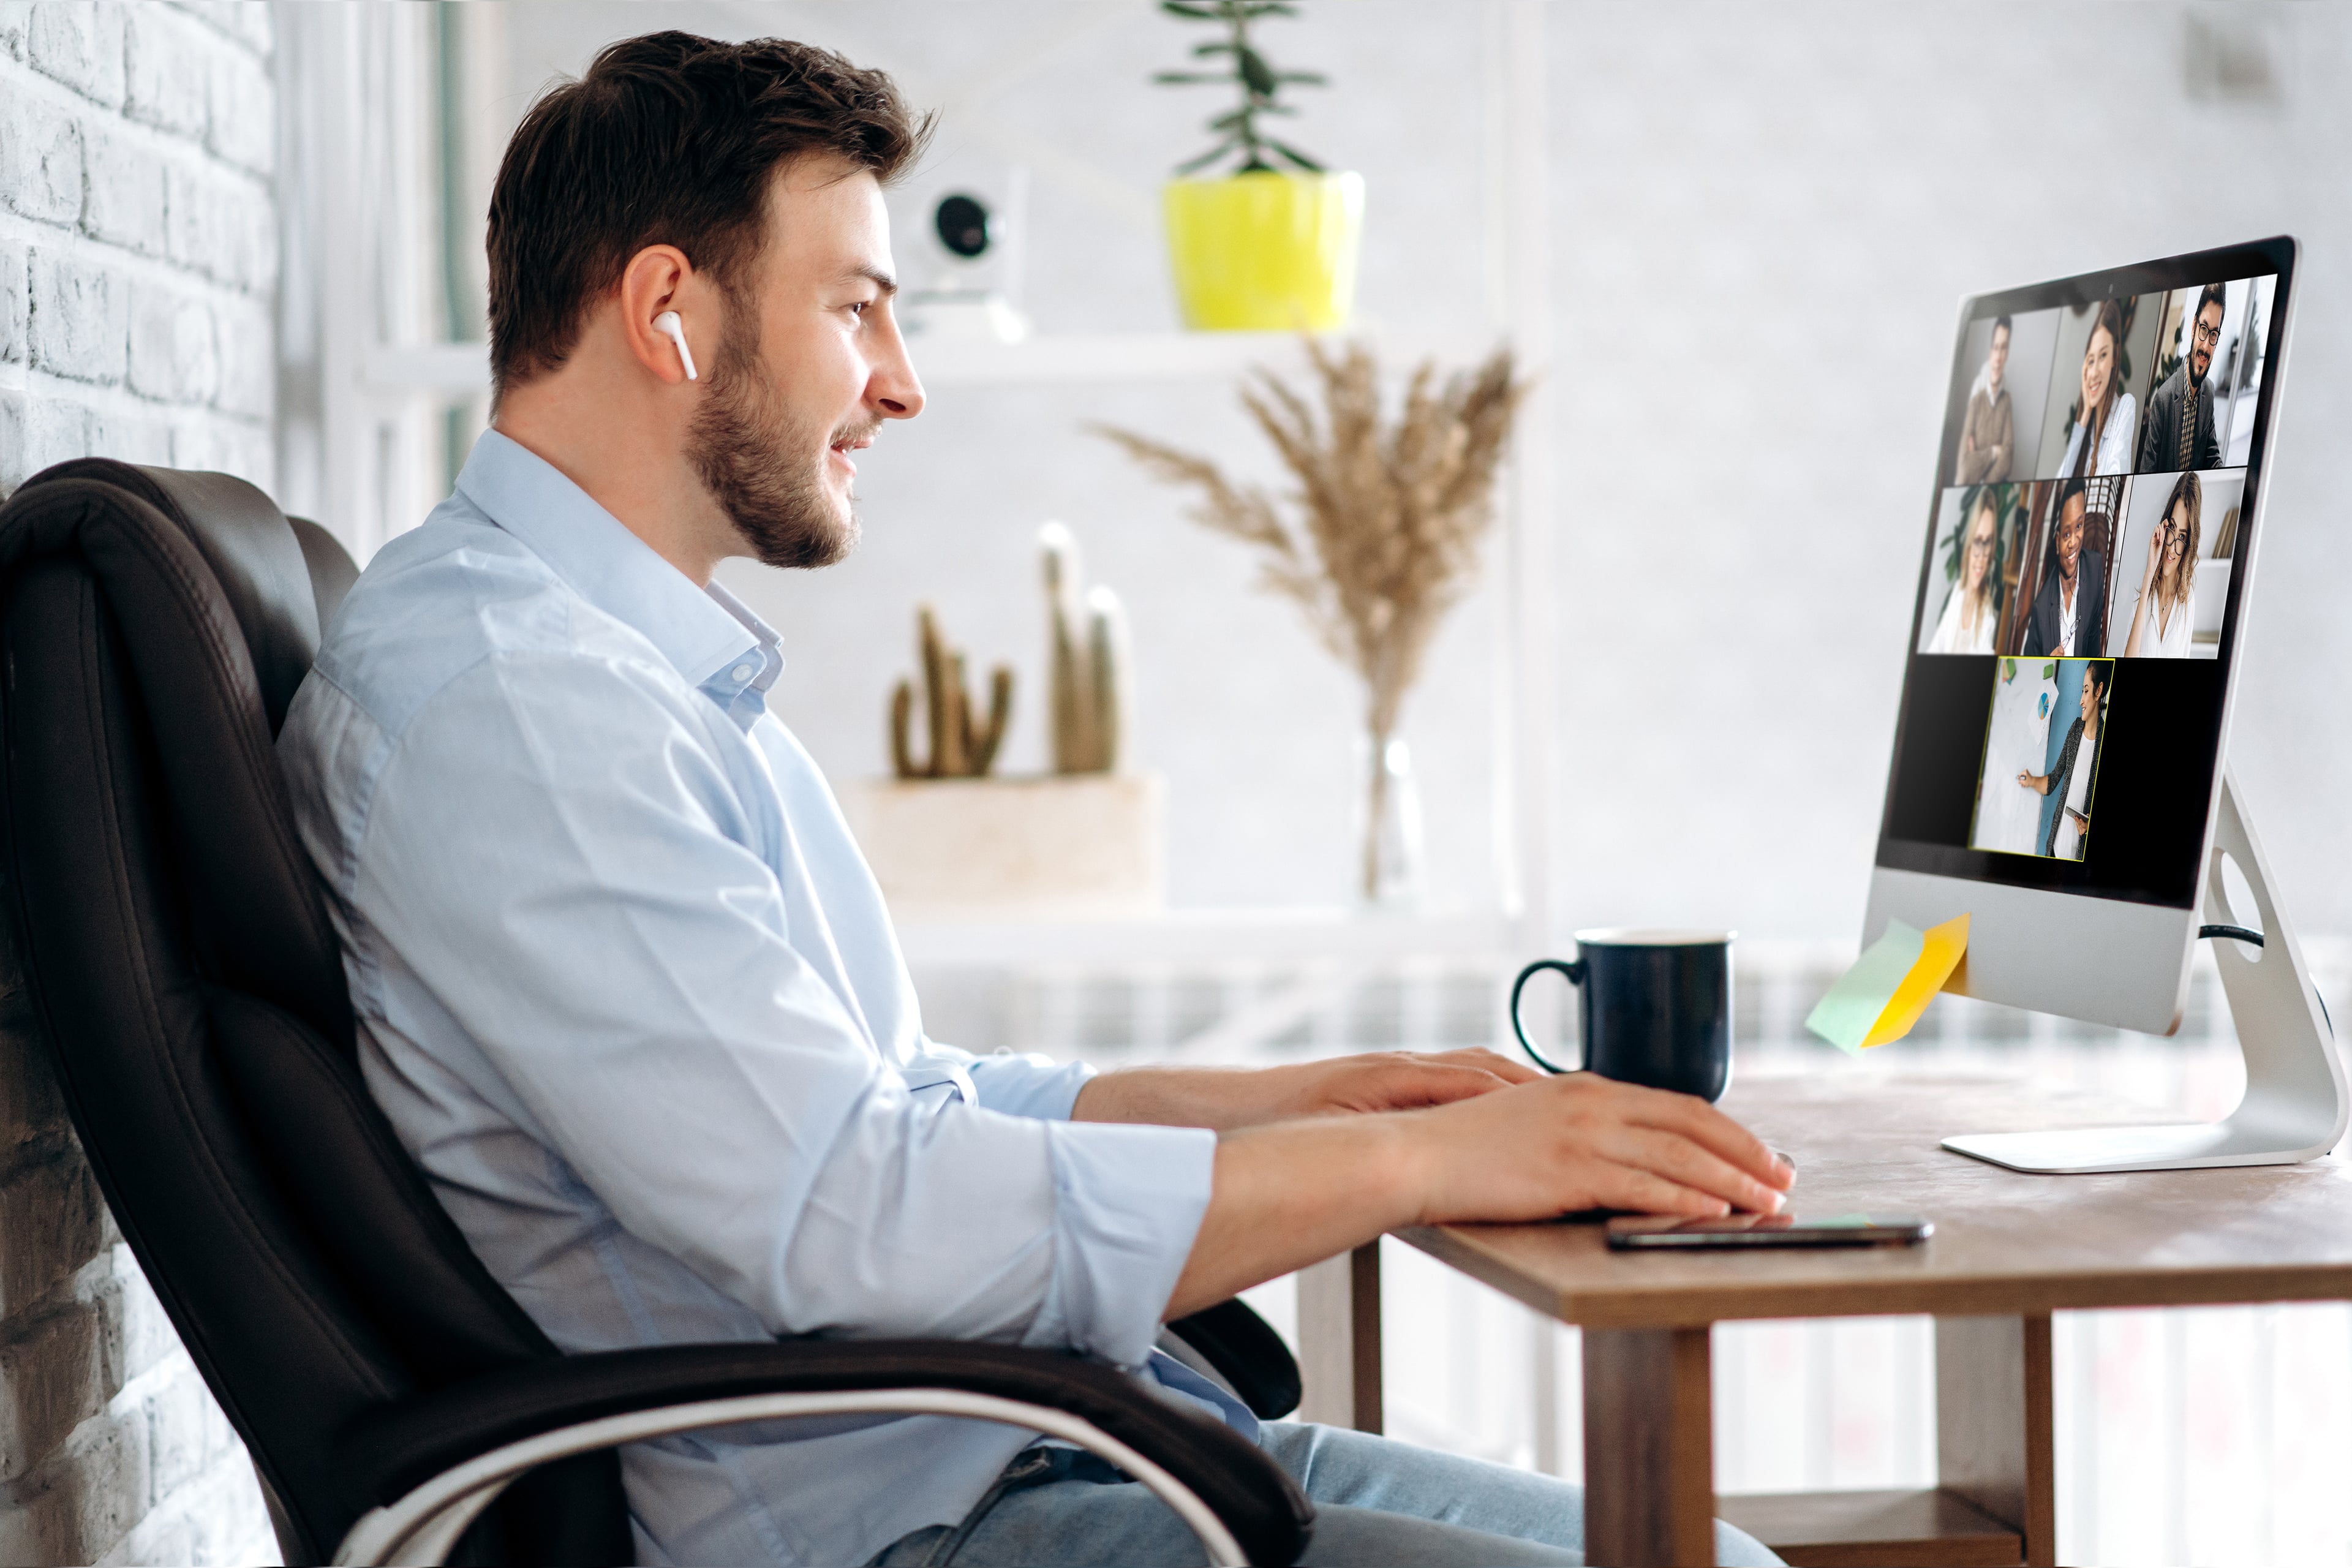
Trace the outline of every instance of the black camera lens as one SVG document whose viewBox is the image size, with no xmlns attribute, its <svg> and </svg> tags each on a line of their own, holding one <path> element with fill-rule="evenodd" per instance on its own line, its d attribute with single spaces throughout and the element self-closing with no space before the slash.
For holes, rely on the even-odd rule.
<svg viewBox="0 0 2352 1568">
<path fill-rule="evenodd" d="M 950 253 L 969 259 L 984 254 L 991 242 L 990 224 L 992 216 L 987 206 L 975 197 L 962 194 L 952 194 L 940 200 L 934 213 L 935 229 L 941 243 Z"/>
</svg>

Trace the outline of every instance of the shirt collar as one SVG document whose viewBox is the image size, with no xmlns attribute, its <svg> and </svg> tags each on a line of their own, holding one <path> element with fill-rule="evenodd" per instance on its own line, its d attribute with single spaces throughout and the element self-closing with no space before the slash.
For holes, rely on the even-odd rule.
<svg viewBox="0 0 2352 1568">
<path fill-rule="evenodd" d="M 497 430 L 488 430 L 477 441 L 457 481 L 457 489 L 495 524 L 524 543 L 588 602 L 646 637 L 690 685 L 712 688 L 723 704 L 748 687 L 764 694 L 782 669 L 776 632 L 717 583 L 700 589 L 554 467 Z"/>
</svg>

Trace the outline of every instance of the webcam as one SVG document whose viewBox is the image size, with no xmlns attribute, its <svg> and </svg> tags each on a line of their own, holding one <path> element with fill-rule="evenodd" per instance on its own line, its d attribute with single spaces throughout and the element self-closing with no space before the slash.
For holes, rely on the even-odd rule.
<svg viewBox="0 0 2352 1568">
<path fill-rule="evenodd" d="M 989 207 L 977 197 L 962 193 L 949 194 L 938 203 L 933 216 L 935 232 L 942 246 L 952 255 L 967 260 L 977 259 L 988 250 L 992 241 L 992 215 Z"/>
</svg>

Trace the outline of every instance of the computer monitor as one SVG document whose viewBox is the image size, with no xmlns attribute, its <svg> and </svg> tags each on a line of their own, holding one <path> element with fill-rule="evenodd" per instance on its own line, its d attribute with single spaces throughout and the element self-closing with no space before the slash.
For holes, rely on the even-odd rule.
<svg viewBox="0 0 2352 1568">
<path fill-rule="evenodd" d="M 2225 938 L 2216 954 L 2249 1058 L 2249 1094 L 2235 1117 L 2215 1125 L 1955 1137 L 1946 1146 L 2025 1170 L 2104 1170 L 2296 1160 L 2326 1152 L 2346 1130 L 2345 1078 L 2222 760 L 2262 523 L 2264 469 L 2288 339 L 2297 245 L 2281 237 L 1976 296 L 1960 311 L 1864 935 L 1873 941 L 1894 918 L 1922 927 L 1969 914 L 1968 956 L 1948 989 L 2027 1008 L 2164 1035 L 2178 1029 L 2201 928 L 2235 925 L 2217 868 L 2226 852 L 2255 887 L 2263 948 Z"/>
</svg>

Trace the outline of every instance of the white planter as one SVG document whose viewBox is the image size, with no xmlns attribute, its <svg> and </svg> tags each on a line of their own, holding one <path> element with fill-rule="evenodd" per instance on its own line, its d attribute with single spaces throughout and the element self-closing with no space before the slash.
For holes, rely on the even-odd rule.
<svg viewBox="0 0 2352 1568">
<path fill-rule="evenodd" d="M 896 915 L 1010 917 L 1129 916 L 1155 913 L 1164 907 L 1164 783 L 1157 774 L 1131 773 L 973 779 L 863 781 L 851 784 L 842 798 L 847 819 Z"/>
</svg>

